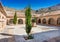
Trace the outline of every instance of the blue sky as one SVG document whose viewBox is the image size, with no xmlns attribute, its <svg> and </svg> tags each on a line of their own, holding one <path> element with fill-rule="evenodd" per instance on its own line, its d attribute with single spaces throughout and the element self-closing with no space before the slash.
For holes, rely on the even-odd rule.
<svg viewBox="0 0 60 42">
<path fill-rule="evenodd" d="M 14 8 L 19 10 L 20 9 L 24 9 L 28 4 L 29 2 L 31 4 L 31 8 L 35 10 L 42 8 L 44 8 L 52 6 L 60 3 L 60 0 L 1 0 L 1 1 L 3 5 L 4 6 Z"/>
</svg>

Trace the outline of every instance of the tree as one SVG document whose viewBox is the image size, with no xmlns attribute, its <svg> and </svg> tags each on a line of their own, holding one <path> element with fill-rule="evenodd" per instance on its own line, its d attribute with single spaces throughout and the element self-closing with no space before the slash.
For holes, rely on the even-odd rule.
<svg viewBox="0 0 60 42">
<path fill-rule="evenodd" d="M 26 22 L 26 30 L 27 36 L 28 34 L 28 39 L 31 39 L 29 37 L 31 37 L 30 34 L 32 27 L 31 16 L 31 9 L 29 5 L 26 9 L 25 14 L 26 20 L 25 18 Z"/>
<path fill-rule="evenodd" d="M 15 11 L 14 20 L 13 18 L 13 23 L 16 24 L 17 22 L 17 16 Z"/>
</svg>

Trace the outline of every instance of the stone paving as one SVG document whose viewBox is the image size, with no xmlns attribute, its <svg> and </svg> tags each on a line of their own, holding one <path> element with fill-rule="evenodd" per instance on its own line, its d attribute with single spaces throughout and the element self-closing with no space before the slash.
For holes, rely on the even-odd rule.
<svg viewBox="0 0 60 42">
<path fill-rule="evenodd" d="M 12 37 L 14 36 L 10 36 L 2 35 L 0 33 L 0 42 L 15 42 L 14 38 Z"/>
<path fill-rule="evenodd" d="M 25 29 L 25 25 L 18 25 L 12 26 L 14 25 L 10 26 L 11 25 L 7 26 L 3 32 L 6 33 L 12 34 L 17 35 L 15 34 L 22 35 L 26 35 Z M 31 31 L 31 33 L 35 33 L 48 31 L 54 30 L 58 30 L 58 26 L 57 28 L 53 27 L 44 26 L 38 25 L 36 26 L 38 27 L 33 27 Z"/>
<path fill-rule="evenodd" d="M 42 41 L 50 39 L 55 37 L 59 37 L 60 35 L 60 30 L 59 29 L 60 27 L 58 27 L 52 26 L 54 27 L 50 26 L 47 26 L 37 25 L 37 27 L 33 27 L 31 33 L 33 34 L 34 38 L 34 40 L 26 41 L 23 37 L 23 35 L 26 35 L 25 29 L 25 25 L 14 25 L 16 26 L 10 25 L 12 26 L 7 26 L 3 32 L 4 33 L 6 33 L 14 35 L 14 39 L 16 39 L 13 41 L 18 42 L 34 42 L 32 41 L 38 42 L 42 42 Z"/>
</svg>

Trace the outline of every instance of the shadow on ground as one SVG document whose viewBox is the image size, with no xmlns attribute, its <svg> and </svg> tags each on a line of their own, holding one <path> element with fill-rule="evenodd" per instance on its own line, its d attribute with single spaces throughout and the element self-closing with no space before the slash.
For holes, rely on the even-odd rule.
<svg viewBox="0 0 60 42">
<path fill-rule="evenodd" d="M 12 36 L 9 38 L 4 38 L 0 39 L 0 42 L 60 42 L 60 30 L 53 30 L 55 31 L 51 31 L 40 33 L 42 32 L 32 34 L 32 36 L 35 38 L 30 40 L 25 40 L 23 37 L 27 35 L 13 35 L 9 34 L 1 33 L 1 35 L 6 36 Z"/>
</svg>

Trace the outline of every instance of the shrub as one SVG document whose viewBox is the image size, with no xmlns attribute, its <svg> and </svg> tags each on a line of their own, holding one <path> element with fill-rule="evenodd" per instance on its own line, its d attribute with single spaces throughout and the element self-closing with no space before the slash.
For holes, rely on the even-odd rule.
<svg viewBox="0 0 60 42">
<path fill-rule="evenodd" d="M 32 38 L 32 36 L 30 36 L 31 28 L 32 30 L 32 26 L 31 23 L 32 25 L 31 18 L 31 9 L 29 5 L 26 9 L 25 14 L 26 20 L 25 18 L 26 22 L 26 32 L 28 36 L 28 40 L 30 38 Z"/>
<path fill-rule="evenodd" d="M 33 20 L 32 18 L 32 22 L 36 22 L 36 21 L 35 17 Z"/>
<path fill-rule="evenodd" d="M 17 16 L 15 11 L 14 20 L 13 18 L 13 23 L 16 24 L 17 22 Z"/>
</svg>

